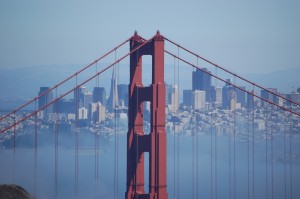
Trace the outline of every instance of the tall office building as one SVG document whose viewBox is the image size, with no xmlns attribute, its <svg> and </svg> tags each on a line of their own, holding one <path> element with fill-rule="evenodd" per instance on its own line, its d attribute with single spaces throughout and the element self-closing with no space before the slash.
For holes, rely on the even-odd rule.
<svg viewBox="0 0 300 199">
<path fill-rule="evenodd" d="M 193 109 L 196 110 L 203 109 L 205 108 L 206 100 L 206 93 L 205 91 L 195 90 L 194 92 L 193 90 L 192 106 Z"/>
<path fill-rule="evenodd" d="M 53 94 L 51 90 L 50 92 L 49 92 L 38 99 L 38 107 L 39 109 L 43 107 L 52 101 L 53 101 Z M 42 118 L 44 119 L 48 118 L 48 114 L 53 112 L 53 106 L 51 105 L 42 110 Z M 51 88 L 48 87 L 40 87 L 39 93 L 38 94 L 39 96 L 46 92 Z"/>
<path fill-rule="evenodd" d="M 116 87 L 118 87 L 118 91 L 119 101 L 121 103 L 123 102 L 126 107 L 128 107 L 129 93 L 128 95 L 129 90 L 128 89 L 128 85 L 126 84 L 120 84 Z"/>
<path fill-rule="evenodd" d="M 204 71 L 200 70 L 193 71 L 192 76 L 192 89 L 193 91 L 198 90 L 206 91 L 206 101 L 209 102 L 210 102 L 211 98 L 211 77 L 209 74 L 211 74 L 211 72 L 206 69 L 208 68 L 201 68 L 208 73 L 202 72 Z"/>
<path fill-rule="evenodd" d="M 83 86 L 80 87 L 74 90 L 74 97 L 76 104 L 77 107 L 78 105 L 78 108 L 84 107 L 84 94 L 88 92 L 87 88 Z"/>
<path fill-rule="evenodd" d="M 65 100 L 67 99 L 61 99 L 60 101 L 59 99 L 58 105 L 58 109 L 59 113 L 71 114 L 75 114 L 76 112 L 76 104 L 75 99 Z"/>
<path fill-rule="evenodd" d="M 224 87 L 222 89 L 222 108 L 225 109 L 230 109 L 232 96 L 235 96 L 235 91 L 234 87 L 230 86 L 232 85 L 226 83 Z M 229 83 L 233 83 L 232 80 L 233 79 L 227 79 L 227 82 Z"/>
<path fill-rule="evenodd" d="M 237 88 L 234 90 L 236 90 L 237 100 L 237 102 L 241 104 L 242 107 L 246 107 L 246 92 L 243 91 Z M 242 86 L 240 86 L 241 89 L 246 90 L 246 87 Z"/>
<path fill-rule="evenodd" d="M 177 111 L 179 107 L 179 93 L 177 85 L 171 85 L 169 88 L 168 94 L 168 98 L 167 105 L 170 111 Z"/>
<path fill-rule="evenodd" d="M 216 87 L 215 90 L 215 96 L 216 94 L 215 100 L 215 104 L 217 108 L 222 107 L 222 87 Z"/>
<path fill-rule="evenodd" d="M 89 105 L 89 109 L 88 114 L 89 112 L 88 119 L 91 121 L 89 122 L 99 123 L 105 120 L 106 115 L 105 111 L 106 113 L 106 108 L 99 102 L 95 103 L 90 103 Z"/>
<path fill-rule="evenodd" d="M 193 91 L 191 90 L 183 90 L 183 105 L 187 106 L 188 107 L 192 107 L 192 105 Z"/>
<path fill-rule="evenodd" d="M 172 92 L 172 85 L 165 83 L 166 91 L 166 107 L 169 103 L 170 105 L 170 99 L 169 98 L 170 94 L 168 94 Z"/>
<path fill-rule="evenodd" d="M 266 90 L 261 90 L 261 96 L 262 98 L 274 103 L 278 104 L 279 103 L 279 99 L 278 97 L 274 95 L 269 92 L 270 91 L 277 94 L 278 93 L 276 88 L 267 88 L 267 92 Z M 261 103 L 262 106 L 265 106 L 269 104 L 269 103 L 262 100 Z"/>
<path fill-rule="evenodd" d="M 109 112 L 113 112 L 115 108 L 119 106 L 119 99 L 117 86 L 118 84 L 116 76 L 116 73 L 114 69 L 113 71 L 111 80 L 111 84 L 110 95 L 107 102 L 107 109 Z"/>
<path fill-rule="evenodd" d="M 89 105 L 89 104 L 93 102 L 93 94 L 91 92 L 87 92 L 82 94 L 83 106 L 84 108 L 88 109 Z"/>
<path fill-rule="evenodd" d="M 106 107 L 107 100 L 106 97 L 106 91 L 104 87 L 94 87 L 93 94 L 93 103 L 95 103 L 99 102 L 104 106 Z"/>
</svg>

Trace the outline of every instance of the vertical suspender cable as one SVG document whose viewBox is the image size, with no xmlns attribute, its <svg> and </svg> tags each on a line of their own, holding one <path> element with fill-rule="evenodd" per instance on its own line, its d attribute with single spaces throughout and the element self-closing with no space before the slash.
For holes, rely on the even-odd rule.
<svg viewBox="0 0 300 199">
<path fill-rule="evenodd" d="M 114 80 L 113 87 L 113 98 L 112 96 L 113 102 L 112 102 L 114 113 L 114 199 L 118 198 L 117 197 L 116 192 L 116 182 L 117 184 L 116 175 L 117 160 L 116 149 L 116 117 L 116 87 L 115 82 L 116 84 L 116 65 L 114 65 L 113 68 L 113 76 Z M 116 60 L 116 50 L 114 51 L 115 57 L 115 62 Z"/>
<path fill-rule="evenodd" d="M 236 167 L 235 160 L 236 156 L 235 155 L 235 148 L 236 146 L 235 147 L 236 138 L 235 140 L 236 132 L 236 127 L 235 129 L 236 123 L 236 108 L 237 98 L 236 87 L 234 87 L 234 98 L 233 115 L 233 198 L 236 199 Z M 234 74 L 234 85 L 236 85 L 236 81 L 235 76 Z"/>
<path fill-rule="evenodd" d="M 79 113 L 79 102 L 80 98 L 79 93 L 79 89 L 80 88 L 76 88 L 75 93 L 76 101 L 76 114 L 75 112 L 76 117 L 75 126 L 76 126 L 75 131 L 75 199 L 79 198 L 78 197 L 78 134 L 79 129 L 78 125 Z M 78 83 L 77 76 L 76 74 L 76 87 L 77 87 Z"/>
<path fill-rule="evenodd" d="M 36 191 L 37 183 L 37 124 L 38 126 L 37 121 L 37 112 L 34 117 L 35 129 L 35 142 L 34 140 L 35 145 L 34 158 L 34 195 L 37 196 L 37 189 Z M 37 109 L 37 104 L 35 99 L 35 112 Z"/>
<path fill-rule="evenodd" d="M 255 199 L 255 139 L 254 132 L 255 122 L 254 124 L 255 120 L 255 98 L 254 96 L 255 92 L 254 88 L 254 84 L 252 84 L 253 88 L 253 98 L 251 99 L 253 99 L 252 103 L 253 101 L 252 112 L 253 112 L 252 115 L 252 154 L 253 158 L 252 165 L 252 183 L 253 199 Z"/>
<path fill-rule="evenodd" d="M 271 132 L 271 198 L 273 199 L 274 197 L 274 173 L 273 166 L 274 162 L 273 149 L 274 151 L 273 145 L 274 141 L 273 132 L 273 127 L 270 128 Z"/>
<path fill-rule="evenodd" d="M 266 183 L 265 181 L 266 185 L 266 199 L 268 199 L 268 109 L 267 107 L 265 119 L 266 120 L 265 123 L 266 124 L 265 127 L 266 128 L 265 131 L 265 165 L 266 163 L 265 168 L 265 172 L 266 174 L 265 179 Z"/>
<path fill-rule="evenodd" d="M 232 194 L 231 179 L 232 178 L 231 171 L 231 131 L 229 128 L 228 139 L 229 142 L 228 145 L 229 148 L 228 149 L 229 151 L 228 150 L 229 159 L 228 157 L 229 162 L 228 160 L 229 166 L 228 164 L 229 168 L 229 184 L 228 182 L 229 188 L 229 197 L 230 199 L 232 198 Z M 227 90 L 227 98 L 229 94 L 229 93 Z M 230 123 L 229 123 L 231 126 L 231 119 L 230 117 Z"/>
<path fill-rule="evenodd" d="M 180 197 L 180 188 L 179 183 L 180 185 L 179 167 L 180 160 L 179 157 L 180 157 L 179 154 L 180 150 L 179 137 L 179 129 L 178 127 L 177 143 L 177 175 L 178 179 L 177 186 L 177 195 L 179 199 Z M 178 68 L 177 75 L 177 82 L 178 96 L 177 101 L 178 99 L 178 107 L 179 105 L 179 59 L 177 59 Z M 176 114 L 178 118 L 178 108 L 176 112 Z M 179 46 L 178 48 L 178 58 L 179 56 Z M 176 102 L 176 98 L 175 96 L 175 100 Z"/>
<path fill-rule="evenodd" d="M 210 161 L 211 159 L 210 164 L 210 169 L 211 167 L 210 172 L 210 198 L 212 199 L 213 197 L 213 131 L 212 122 L 213 124 L 212 118 L 213 120 L 212 116 L 212 112 L 213 112 L 211 105 L 212 105 L 211 102 L 212 102 L 211 97 L 212 97 L 211 94 L 211 87 L 210 89 L 210 93 L 209 100 L 210 98 L 209 102 L 210 100 L 209 104 L 210 108 L 209 106 L 210 114 Z"/>
<path fill-rule="evenodd" d="M 195 174 L 195 133 L 193 129 L 194 128 L 191 128 L 192 144 L 192 199 L 196 198 L 195 197 L 194 192 L 195 194 L 195 176 L 194 178 Z"/>
<path fill-rule="evenodd" d="M 173 129 L 174 135 L 173 133 L 174 139 L 173 147 L 174 151 L 174 175 L 173 173 L 174 177 L 174 199 L 178 198 L 177 197 L 176 186 L 177 179 L 177 177 L 176 173 L 177 175 L 176 168 L 177 170 L 176 163 L 176 132 L 175 128 L 176 126 L 175 122 L 175 118 L 174 116 L 173 119 Z M 176 60 L 174 56 L 174 85 L 175 87 L 176 79 Z M 175 107 L 175 106 L 173 106 L 173 111 L 174 111 L 173 113 L 175 117 Z"/>
<path fill-rule="evenodd" d="M 284 144 L 283 148 L 284 164 L 284 198 L 286 199 L 287 197 L 287 192 L 286 177 L 286 124 L 285 126 L 286 120 L 286 112 L 284 111 L 283 117 L 284 115 L 283 125 L 284 135 L 283 133 L 284 139 L 283 137 Z"/>
<path fill-rule="evenodd" d="M 234 171 L 233 170 L 234 174 L 234 199 L 236 199 L 236 110 L 237 96 L 236 87 L 234 87 L 234 109 L 233 116 L 234 114 L 233 129 L 233 159 L 234 163 L 233 167 Z M 236 85 L 236 77 L 234 74 L 234 85 Z"/>
<path fill-rule="evenodd" d="M 250 164 L 249 156 L 250 150 L 250 146 L 249 142 L 250 138 L 250 113 L 249 115 L 250 102 L 248 100 L 251 100 L 249 99 L 250 97 L 248 93 L 247 101 L 247 199 L 250 199 L 250 171 L 249 167 L 250 168 L 249 164 Z"/>
<path fill-rule="evenodd" d="M 192 140 L 192 199 L 196 198 L 195 197 L 195 191 L 197 188 L 195 190 L 195 132 L 193 127 L 195 126 L 193 125 L 191 126 Z M 193 121 L 193 118 L 194 114 L 191 109 L 191 121 Z M 197 66 L 198 64 L 198 57 L 197 59 Z"/>
<path fill-rule="evenodd" d="M 15 164 L 16 158 L 16 126 L 12 127 L 14 128 L 13 139 L 13 183 L 15 183 L 15 172 L 16 162 Z M 14 123 L 16 123 L 16 113 L 14 113 Z"/>
<path fill-rule="evenodd" d="M 94 167 L 95 171 L 94 170 L 95 174 L 95 198 L 99 197 L 98 196 L 98 183 L 98 160 L 99 152 L 98 133 L 96 130 L 94 136 L 95 142 L 94 146 L 95 154 L 95 163 Z M 94 98 L 97 99 L 93 102 L 99 103 L 100 96 L 99 83 L 99 74 L 96 78 L 96 82 L 95 85 L 96 89 L 95 90 L 95 94 Z M 94 124 L 95 125 L 97 121 L 98 123 L 99 112 L 98 115 L 95 117 L 98 119 L 93 118 Z M 98 62 L 96 62 L 96 67 L 95 71 L 97 75 L 98 72 Z M 96 110 L 99 111 L 101 110 Z"/>
<path fill-rule="evenodd" d="M 290 127 L 289 138 L 290 144 L 289 142 L 290 147 L 290 151 L 289 149 L 290 153 L 289 155 L 290 163 L 289 161 L 290 165 L 290 189 L 291 199 L 293 198 L 293 183 L 292 168 L 292 122 L 290 122 Z"/>
<path fill-rule="evenodd" d="M 54 102 L 55 110 L 55 116 L 54 127 L 55 133 L 54 131 L 55 137 L 55 198 L 57 198 L 58 192 L 58 184 L 57 186 L 58 182 L 58 100 L 55 104 Z M 55 89 L 55 93 L 56 99 L 58 98 L 57 91 L 57 86 Z"/>
<path fill-rule="evenodd" d="M 117 198 L 118 196 L 118 135 L 117 112 L 117 102 L 118 98 L 117 93 L 117 85 L 114 85 L 114 89 L 113 93 L 114 97 L 113 96 L 114 102 L 113 100 L 114 114 L 114 130 L 115 148 L 115 154 L 114 171 L 114 198 Z M 119 83 L 118 82 L 118 66 L 116 63 L 114 66 L 114 74 L 115 84 Z M 115 61 L 117 60 L 117 56 L 116 51 L 115 49 Z"/>
<path fill-rule="evenodd" d="M 217 162 L 218 164 L 218 159 L 216 158 L 218 158 L 217 154 L 218 155 L 217 151 L 218 147 L 217 142 L 217 127 L 215 122 L 215 198 L 218 199 L 218 167 L 216 166 L 218 166 Z M 215 91 L 216 93 L 217 84 L 217 80 L 215 77 Z M 215 69 L 216 76 L 218 76 L 217 71 L 218 73 L 217 66 Z M 217 109 L 217 105 L 215 109 L 216 111 Z M 215 114 L 215 117 L 217 117 L 217 114 Z M 217 118 L 215 118 L 215 121 L 217 121 Z M 216 102 L 216 99 L 215 100 Z"/>
<path fill-rule="evenodd" d="M 195 124 L 194 128 L 197 137 L 196 138 L 196 198 L 198 199 L 198 193 L 199 187 L 198 182 L 199 184 L 198 180 L 199 182 L 198 178 L 199 180 L 199 171 L 198 173 L 199 167 L 199 147 L 198 149 L 199 141 L 199 133 L 200 132 L 196 131 L 196 118 L 194 122 L 194 126 Z M 198 56 L 197 58 L 197 68 L 198 66 Z M 193 110 L 193 114 L 194 112 L 196 110 Z M 193 117 L 193 119 L 196 115 L 196 114 Z"/>
</svg>

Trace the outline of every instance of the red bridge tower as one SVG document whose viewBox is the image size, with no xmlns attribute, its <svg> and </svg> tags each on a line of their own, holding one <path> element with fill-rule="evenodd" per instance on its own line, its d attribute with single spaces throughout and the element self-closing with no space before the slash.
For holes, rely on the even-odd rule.
<svg viewBox="0 0 300 199">
<path fill-rule="evenodd" d="M 166 163 L 166 148 L 167 144 L 165 128 L 165 102 L 166 90 L 164 80 L 164 38 L 158 31 L 154 38 L 138 50 L 130 55 L 130 73 L 129 96 L 128 124 L 127 145 L 127 187 L 125 195 L 125 199 L 168 199 L 167 189 L 166 172 L 167 174 Z M 152 55 L 152 84 L 148 87 L 144 87 L 142 84 L 142 55 Z M 145 134 L 143 131 L 143 102 L 148 101 L 151 103 L 151 129 L 149 134 Z M 144 153 L 149 153 L 149 190 L 145 192 L 144 181 Z M 143 44 L 145 42 L 135 31 L 135 35 L 130 39 L 130 51 Z"/>
</svg>

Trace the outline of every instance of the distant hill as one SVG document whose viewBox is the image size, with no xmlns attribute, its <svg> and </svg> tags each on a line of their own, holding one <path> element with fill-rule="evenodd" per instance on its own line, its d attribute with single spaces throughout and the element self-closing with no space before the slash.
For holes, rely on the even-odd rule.
<svg viewBox="0 0 300 199">
<path fill-rule="evenodd" d="M 290 69 L 277 71 L 265 74 L 245 74 L 244 76 L 253 81 L 267 88 L 278 88 L 279 92 L 284 93 L 289 93 L 292 91 L 296 91 L 300 86 L 300 68 L 293 68 L 295 69 Z"/>
<path fill-rule="evenodd" d="M 0 186 L 0 198 L 3 199 L 34 199 L 34 197 L 28 193 L 25 189 L 20 186 L 16 185 L 11 185 L 3 184 L 1 185 Z"/>
<path fill-rule="evenodd" d="M 37 95 L 40 87 L 43 86 L 53 86 L 67 77 L 73 74 L 85 65 L 66 65 L 64 66 L 36 66 L 17 69 L 0 69 L 0 101 L 10 99 L 25 100 L 33 97 Z M 272 72 L 267 74 L 240 74 L 245 77 L 265 87 L 276 87 L 280 92 L 285 93 L 295 90 L 300 86 L 300 68 L 293 68 L 295 69 L 290 69 Z M 110 70 L 101 75 L 100 86 L 104 86 L 107 90 L 107 94 L 109 94 L 110 82 L 112 70 Z M 128 82 L 128 66 L 124 64 L 120 67 L 120 82 Z M 88 70 L 82 75 L 78 77 L 78 83 L 94 74 L 96 68 L 92 68 Z M 189 89 L 190 83 L 185 85 L 184 79 L 187 78 L 190 80 L 191 76 L 189 76 L 190 71 L 180 77 L 182 82 L 181 89 Z M 91 92 L 96 81 L 91 81 L 91 86 L 87 85 Z M 70 88 L 75 86 L 75 79 L 73 79 L 69 87 Z M 168 74 L 168 69 L 173 67 L 166 67 L 166 74 Z M 171 78 L 166 78 L 167 80 Z"/>
</svg>

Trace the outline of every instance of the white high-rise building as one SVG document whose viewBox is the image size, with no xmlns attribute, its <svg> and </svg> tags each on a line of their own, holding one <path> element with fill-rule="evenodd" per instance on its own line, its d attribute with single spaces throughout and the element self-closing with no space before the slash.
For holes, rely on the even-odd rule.
<svg viewBox="0 0 300 199">
<path fill-rule="evenodd" d="M 192 108 L 195 110 L 204 109 L 205 107 L 206 96 L 206 92 L 204 91 L 199 90 L 195 90 L 193 93 L 192 102 Z"/>
<path fill-rule="evenodd" d="M 78 119 L 88 119 L 88 109 L 87 109 L 83 107 L 81 108 L 79 108 L 78 111 Z"/>
<path fill-rule="evenodd" d="M 99 122 L 97 123 L 104 121 L 106 118 L 106 108 L 99 102 L 95 103 L 90 103 L 89 108 L 89 120 L 95 122 Z"/>
<path fill-rule="evenodd" d="M 222 107 L 222 87 L 216 87 L 215 89 L 216 95 L 216 99 L 215 103 L 217 107 Z"/>
<path fill-rule="evenodd" d="M 178 111 L 179 105 L 179 95 L 178 86 L 176 85 L 171 85 L 172 89 L 169 90 L 168 97 L 168 108 L 170 112 L 174 112 Z"/>
</svg>

